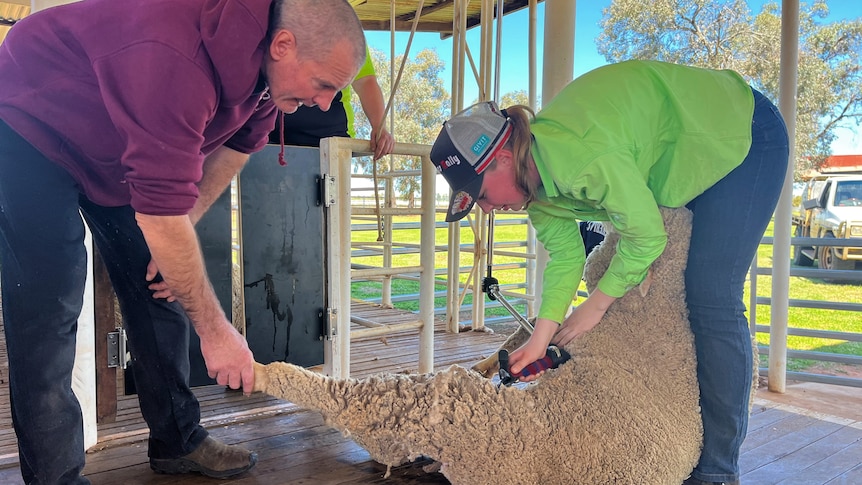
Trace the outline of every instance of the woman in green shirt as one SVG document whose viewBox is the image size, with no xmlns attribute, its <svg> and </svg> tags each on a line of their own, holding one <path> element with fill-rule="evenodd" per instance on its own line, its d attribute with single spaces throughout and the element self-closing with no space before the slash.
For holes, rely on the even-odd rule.
<svg viewBox="0 0 862 485">
<path fill-rule="evenodd" d="M 523 105 L 500 111 L 493 102 L 479 103 L 447 120 L 432 149 L 430 157 L 454 191 L 446 221 L 460 220 L 477 204 L 485 211 L 527 208 L 528 215 L 551 259 L 544 271 L 540 310 L 531 339 L 509 356 L 513 373 L 543 356 L 549 343 L 564 345 L 598 324 L 610 304 L 645 279 L 651 263 L 663 252 L 667 239 L 658 207 L 688 207 L 694 214 L 689 257 L 686 272 L 687 302 L 696 345 L 705 442 L 701 459 L 686 484 L 731 483 L 738 482 L 738 455 L 747 427 L 753 356 L 742 294 L 748 268 L 777 203 L 787 168 L 789 147 L 785 125 L 776 107 L 734 72 L 702 69 L 652 61 L 630 61 L 598 68 L 574 80 L 535 116 Z M 585 257 L 577 220 L 608 221 L 621 236 L 616 253 L 595 291 L 568 314 L 583 273 Z"/>
</svg>

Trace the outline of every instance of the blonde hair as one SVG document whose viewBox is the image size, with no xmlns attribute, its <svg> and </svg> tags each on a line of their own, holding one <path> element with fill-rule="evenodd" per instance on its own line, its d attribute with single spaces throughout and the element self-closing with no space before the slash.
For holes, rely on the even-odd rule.
<svg viewBox="0 0 862 485">
<path fill-rule="evenodd" d="M 535 118 L 535 113 L 530 107 L 523 105 L 514 105 L 504 110 L 512 123 L 513 131 L 506 147 L 512 151 L 515 162 L 515 180 L 521 190 L 525 193 L 527 205 L 537 196 L 539 185 L 530 175 L 529 163 L 531 146 L 533 138 L 530 129 L 530 122 Z"/>
</svg>

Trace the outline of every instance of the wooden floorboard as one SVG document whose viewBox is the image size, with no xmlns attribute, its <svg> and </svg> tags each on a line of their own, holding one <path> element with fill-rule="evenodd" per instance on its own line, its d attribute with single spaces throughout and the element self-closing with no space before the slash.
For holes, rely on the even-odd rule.
<svg viewBox="0 0 862 485">
<path fill-rule="evenodd" d="M 862 481 L 841 482 L 840 477 L 852 472 L 862 461 L 862 422 L 853 419 L 833 416 L 802 408 L 780 404 L 763 399 L 758 399 L 752 413 L 748 434 L 742 448 L 740 464 L 742 482 L 748 484 L 813 485 L 831 483 L 858 484 Z"/>
<path fill-rule="evenodd" d="M 100 443 L 88 452 L 85 474 L 95 485 L 133 484 L 152 485 L 187 485 L 221 483 L 258 485 L 317 484 L 447 484 L 445 478 L 435 471 L 435 464 L 422 460 L 392 469 L 386 479 L 387 468 L 372 460 L 367 452 L 350 439 L 325 425 L 318 414 L 261 394 L 249 397 L 219 386 L 207 386 L 194 389 L 201 403 L 202 422 L 213 436 L 228 443 L 241 444 L 259 453 L 259 464 L 248 473 L 236 479 L 216 481 L 193 475 L 171 476 L 154 474 L 149 468 L 146 452 L 146 429 L 133 396 L 119 399 L 117 422 L 99 425 Z M 761 390 L 752 410 L 748 434 L 741 453 L 742 482 L 747 485 L 776 484 L 787 485 L 862 484 L 862 421 L 855 412 L 840 416 L 817 412 L 816 406 L 802 407 L 770 399 L 770 394 Z M 418 336 L 413 332 L 381 338 L 363 339 L 352 344 L 351 371 L 357 378 L 379 372 L 412 372 L 417 366 Z M 435 325 L 435 368 L 442 369 L 454 364 L 468 366 L 493 352 L 505 337 L 501 334 L 478 332 L 447 333 L 442 323 Z M 0 357 L 0 379 L 4 388 L 0 395 L 0 484 L 22 485 L 17 462 L 14 434 L 9 416 L 4 353 Z M 380 322 L 398 323 L 415 317 L 410 313 L 357 305 L 353 311 L 366 318 Z M 843 391 L 839 398 L 847 408 L 862 407 L 862 393 L 850 395 Z"/>
</svg>

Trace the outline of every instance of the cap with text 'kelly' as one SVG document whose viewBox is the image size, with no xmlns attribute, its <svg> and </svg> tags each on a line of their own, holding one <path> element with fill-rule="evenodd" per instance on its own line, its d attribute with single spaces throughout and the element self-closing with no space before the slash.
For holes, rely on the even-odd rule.
<svg viewBox="0 0 862 485">
<path fill-rule="evenodd" d="M 452 222 L 460 220 L 471 210 L 481 191 L 484 172 L 496 155 L 497 151 L 508 141 L 512 131 L 511 123 L 505 113 L 492 101 L 486 101 L 474 105 L 458 113 L 445 122 L 431 149 L 430 157 L 438 172 L 441 173 L 453 191 L 445 221 Z"/>
</svg>

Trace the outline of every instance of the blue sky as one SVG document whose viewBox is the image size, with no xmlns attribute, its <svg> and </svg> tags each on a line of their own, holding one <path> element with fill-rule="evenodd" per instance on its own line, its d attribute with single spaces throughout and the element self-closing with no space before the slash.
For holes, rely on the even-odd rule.
<svg viewBox="0 0 862 485">
<path fill-rule="evenodd" d="M 528 57 L 527 30 L 527 8 L 504 17 L 500 88 L 500 94 L 518 90 L 528 90 L 527 66 Z M 595 39 L 600 32 L 599 25 L 602 9 L 610 4 L 610 0 L 583 0 L 577 2 L 576 17 L 574 71 L 574 77 L 607 63 L 596 51 Z M 412 41 L 410 57 L 414 57 L 416 53 L 426 48 L 435 49 L 447 67 L 442 77 L 447 81 L 452 77 L 450 71 L 452 44 L 450 39 L 441 40 L 438 34 L 426 33 L 417 33 Z M 834 154 L 862 154 L 862 129 L 841 129 L 836 133 L 839 137 L 832 146 Z M 828 4 L 830 11 L 828 21 L 862 18 L 862 0 L 829 0 Z M 390 34 L 386 32 L 370 32 L 366 33 L 369 44 L 374 48 L 390 54 Z M 542 31 L 544 15 L 544 3 L 539 3 L 538 10 L 537 56 L 540 62 L 542 58 Z M 479 29 L 472 29 L 468 34 L 468 40 L 474 59 L 478 62 Z M 471 73 L 465 84 L 465 99 L 469 102 L 479 96 Z M 396 38 L 396 53 L 403 53 L 408 40 L 408 33 L 397 33 Z M 759 12 L 766 0 L 749 0 L 748 3 L 754 13 Z M 539 70 L 537 85 L 541 91 L 541 72 Z"/>
</svg>

